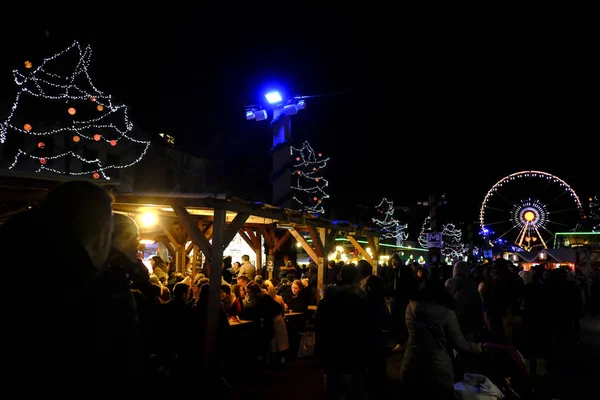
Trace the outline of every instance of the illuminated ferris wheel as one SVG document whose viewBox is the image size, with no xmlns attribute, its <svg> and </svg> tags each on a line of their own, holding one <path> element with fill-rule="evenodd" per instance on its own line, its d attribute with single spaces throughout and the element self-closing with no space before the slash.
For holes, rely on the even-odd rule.
<svg viewBox="0 0 600 400">
<path fill-rule="evenodd" d="M 526 250 L 530 250 L 535 247 L 547 248 L 552 242 L 555 232 L 574 230 L 583 215 L 583 210 L 580 200 L 575 192 L 565 181 L 549 173 L 537 171 L 521 171 L 502 178 L 489 190 L 484 199 L 480 211 L 480 225 L 482 235 L 491 241 L 498 243 L 512 243 Z"/>
</svg>

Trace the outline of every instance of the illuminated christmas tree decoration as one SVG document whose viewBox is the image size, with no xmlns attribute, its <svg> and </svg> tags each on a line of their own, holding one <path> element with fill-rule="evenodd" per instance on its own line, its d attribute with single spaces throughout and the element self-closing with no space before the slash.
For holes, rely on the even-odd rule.
<svg viewBox="0 0 600 400">
<path fill-rule="evenodd" d="M 422 223 L 422 228 L 418 237 L 418 241 L 419 245 L 423 248 L 427 248 L 427 233 L 430 229 L 430 218 L 429 216 L 424 219 L 423 225 Z"/>
<path fill-rule="evenodd" d="M 89 46 L 82 48 L 76 40 L 70 47 L 44 60 L 39 66 L 25 73 L 18 70 L 13 71 L 14 79 L 19 89 L 7 119 L 0 123 L 0 144 L 5 144 L 14 135 L 32 136 L 32 140 L 24 140 L 25 144 L 16 151 L 16 155 L 9 169 L 33 167 L 32 161 L 36 163 L 35 172 L 45 172 L 110 179 L 106 174 L 107 170 L 127 168 L 139 162 L 145 155 L 150 145 L 150 141 L 141 141 L 130 136 L 134 125 L 129 121 L 127 105 L 115 103 L 111 96 L 95 87 L 88 72 L 92 52 Z M 20 105 L 27 101 L 37 100 L 75 104 L 78 108 L 68 107 L 67 112 L 72 118 L 65 119 L 57 128 L 55 122 L 49 122 L 45 125 L 36 120 L 25 123 L 19 120 L 21 116 Z M 105 157 L 104 149 L 97 146 L 108 144 L 113 147 L 122 143 L 127 143 L 130 160 L 124 161 L 124 165 L 112 165 L 100 160 Z M 63 76 L 53 72 L 60 61 L 77 59 L 69 68 L 68 73 Z M 60 147 L 64 140 L 48 143 L 54 136 L 70 135 L 73 142 L 67 141 L 66 150 Z M 85 146 L 89 146 L 101 155 L 87 160 L 82 154 Z M 25 69 L 31 69 L 32 65 L 28 60 L 25 64 Z M 67 162 L 57 162 L 64 157 Z M 37 125 L 35 131 L 30 123 Z M 47 137 L 43 143 L 38 139 Z M 96 111 L 106 111 L 99 115 Z"/>
<path fill-rule="evenodd" d="M 444 224 L 442 230 L 442 241 L 443 243 L 441 251 L 442 255 L 450 261 L 450 262 L 455 261 L 465 256 L 468 252 L 468 246 L 462 242 L 462 230 L 451 223 L 447 224 Z M 430 232 L 430 217 L 426 217 L 423 223 L 421 231 L 418 238 L 419 245 L 423 248 L 427 248 L 427 233 Z"/>
<path fill-rule="evenodd" d="M 301 148 L 290 147 L 292 155 L 297 154 L 295 158 L 296 162 L 292 168 L 293 181 L 292 186 L 294 193 L 293 199 L 298 203 L 301 212 L 313 214 L 324 214 L 323 200 L 331 197 L 324 191 L 329 183 L 320 173 L 327 165 L 330 158 L 323 159 L 321 153 L 317 156 L 309 143 L 306 140 Z"/>
<path fill-rule="evenodd" d="M 407 224 L 401 224 L 398 220 L 394 218 L 395 210 L 393 202 L 383 198 L 379 205 L 375 207 L 376 211 L 380 214 L 380 218 L 373 218 L 372 220 L 380 229 L 380 239 L 395 239 L 397 245 L 403 245 L 403 243 L 408 237 L 408 233 L 406 232 Z"/>
<path fill-rule="evenodd" d="M 463 258 L 468 252 L 468 246 L 462 242 L 462 230 L 451 223 L 443 225 L 442 233 L 443 247 L 441 251 L 442 255 L 447 258 L 451 261 L 456 261 Z"/>
<path fill-rule="evenodd" d="M 594 197 L 589 199 L 589 216 L 591 220 L 593 220 L 594 224 L 592 227 L 593 232 L 600 231 L 600 199 L 597 193 Z"/>
</svg>

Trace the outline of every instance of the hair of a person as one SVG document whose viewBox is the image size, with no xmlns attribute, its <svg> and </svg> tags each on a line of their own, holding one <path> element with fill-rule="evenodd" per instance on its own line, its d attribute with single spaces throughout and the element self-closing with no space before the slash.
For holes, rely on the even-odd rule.
<svg viewBox="0 0 600 400">
<path fill-rule="evenodd" d="M 276 289 L 272 282 L 270 280 L 266 280 L 268 281 L 265 281 L 265 285 L 268 295 L 274 299 L 276 299 L 277 294 Z"/>
<path fill-rule="evenodd" d="M 130 217 L 120 213 L 113 213 L 113 237 L 119 237 L 125 235 L 136 234 L 138 231 L 138 226 L 134 219 Z"/>
<path fill-rule="evenodd" d="M 173 290 L 173 297 L 176 298 L 182 298 L 185 294 L 189 294 L 190 288 L 191 287 L 187 284 L 182 282 L 179 282 L 174 285 Z"/>
<path fill-rule="evenodd" d="M 373 267 L 370 263 L 365 260 L 359 260 L 356 267 L 359 275 L 361 279 L 363 279 L 373 274 Z"/>
<path fill-rule="evenodd" d="M 341 268 L 340 277 L 341 278 L 339 284 L 345 285 L 357 283 L 358 273 L 357 268 L 352 264 L 346 264 Z"/>
<path fill-rule="evenodd" d="M 84 242 L 93 238 L 101 231 L 110 226 L 112 219 L 112 205 L 114 197 L 102 187 L 91 182 L 85 181 L 70 181 L 58 185 L 45 196 L 39 207 L 40 215 L 46 222 L 59 228 L 64 232 L 70 234 Z"/>
<path fill-rule="evenodd" d="M 243 262 L 251 260 L 249 259 L 251 258 L 247 255 L 242 255 L 241 258 Z"/>
<path fill-rule="evenodd" d="M 231 287 L 228 285 L 221 285 L 221 290 L 227 294 L 227 295 L 231 294 Z"/>
</svg>

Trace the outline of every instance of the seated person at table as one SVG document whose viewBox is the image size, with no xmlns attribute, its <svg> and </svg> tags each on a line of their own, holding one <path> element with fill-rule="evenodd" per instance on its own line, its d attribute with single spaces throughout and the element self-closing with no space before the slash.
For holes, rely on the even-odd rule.
<svg viewBox="0 0 600 400">
<path fill-rule="evenodd" d="M 303 283 L 299 280 L 294 280 L 291 286 L 291 291 L 286 293 L 283 295 L 286 311 L 299 312 L 305 312 L 308 310 L 309 302 L 309 291 L 304 287 Z"/>
</svg>

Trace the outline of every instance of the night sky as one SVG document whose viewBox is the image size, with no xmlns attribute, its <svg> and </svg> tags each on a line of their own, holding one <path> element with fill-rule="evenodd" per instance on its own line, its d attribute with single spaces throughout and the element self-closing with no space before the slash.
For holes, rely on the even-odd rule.
<svg viewBox="0 0 600 400">
<path fill-rule="evenodd" d="M 15 39 L 6 46 L 0 64 L 0 103 L 6 110 L 14 98 L 15 88 L 10 70 L 21 67 L 25 60 L 39 60 L 69 46 L 75 39 L 94 48 L 91 72 L 97 86 L 131 106 L 132 120 L 150 133 L 168 132 L 187 150 L 211 160 L 213 175 L 229 182 L 237 194 L 248 199 L 270 201 L 271 135 L 267 122 L 245 121 L 243 105 L 261 102 L 265 91 L 273 85 L 286 88 L 291 95 L 328 95 L 308 100 L 307 108 L 293 118 L 293 140 L 299 145 L 307 139 L 315 150 L 333 158 L 326 172 L 337 218 L 352 219 L 356 203 L 374 207 L 385 195 L 399 205 L 414 205 L 432 192 L 446 192 L 455 219 L 474 220 L 486 191 L 504 175 L 530 168 L 555 174 L 567 181 L 583 199 L 600 189 L 597 102 L 598 83 L 595 58 L 582 37 L 503 31 L 485 35 L 475 30 L 434 32 L 424 27 L 417 30 L 396 29 L 395 24 L 384 24 L 385 28 L 373 29 L 341 14 L 279 18 L 285 29 L 269 28 L 266 18 L 234 18 L 223 23 L 207 17 L 200 22 L 182 19 L 178 23 L 154 29 L 142 23 L 116 24 L 109 30 L 61 25 L 32 27 L 18 34 L 1 32 Z"/>
</svg>

